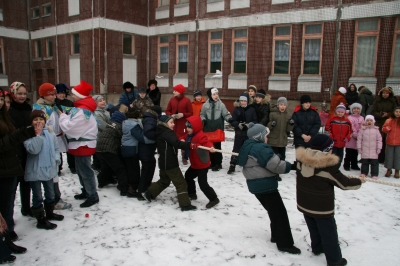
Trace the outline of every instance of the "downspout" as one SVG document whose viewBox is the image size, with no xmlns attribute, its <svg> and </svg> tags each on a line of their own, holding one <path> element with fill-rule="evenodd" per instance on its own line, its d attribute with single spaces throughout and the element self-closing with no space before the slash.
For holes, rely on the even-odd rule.
<svg viewBox="0 0 400 266">
<path fill-rule="evenodd" d="M 28 0 L 27 13 L 28 11 L 28 34 L 29 38 L 28 39 L 29 57 L 29 66 L 31 71 L 30 76 L 30 86 L 32 94 L 32 98 L 33 98 L 32 102 L 36 102 L 37 98 L 36 92 L 36 88 L 34 88 L 33 69 L 32 43 L 31 34 L 31 11 L 30 13 L 31 0 Z"/>
<path fill-rule="evenodd" d="M 55 0 L 55 25 L 56 31 L 55 40 L 56 50 L 55 48 L 56 56 L 56 69 L 57 67 L 56 76 L 56 82 L 58 85 L 59 81 L 59 69 L 58 46 L 58 31 L 57 14 L 57 0 Z"/>
<path fill-rule="evenodd" d="M 95 89 L 95 58 L 94 43 L 95 39 L 94 38 L 94 17 L 93 0 L 92 1 L 91 11 L 92 13 L 92 85 Z M 96 93 L 95 90 L 92 90 L 92 93 Z"/>
<path fill-rule="evenodd" d="M 195 35 L 196 33 L 195 51 L 195 58 L 194 75 L 194 90 L 197 90 L 198 86 L 198 50 L 199 32 L 199 21 L 198 16 L 199 4 L 199 0 L 196 0 L 196 17 L 195 21 L 196 25 L 196 30 Z"/>
<path fill-rule="evenodd" d="M 343 9 L 342 0 L 338 0 L 337 13 L 336 22 L 336 26 L 335 47 L 334 61 L 333 72 L 333 76 L 332 83 L 330 91 L 331 98 L 336 90 L 338 81 L 338 71 L 339 57 L 340 41 L 341 25 L 342 7 Z"/>
<path fill-rule="evenodd" d="M 150 80 L 150 60 L 149 55 L 150 51 L 149 33 L 149 29 L 150 25 L 149 26 L 150 18 L 150 12 L 149 7 L 150 9 L 149 0 L 147 2 L 148 9 L 147 22 L 148 31 L 147 29 L 147 41 L 146 62 L 147 76 L 147 80 Z"/>
<path fill-rule="evenodd" d="M 107 28 L 106 23 L 107 19 L 106 14 L 107 7 L 106 2 L 108 0 L 104 0 L 104 35 L 105 33 L 104 40 L 104 79 L 104 92 L 102 93 L 107 94 L 108 92 L 108 72 L 107 55 Z"/>
</svg>

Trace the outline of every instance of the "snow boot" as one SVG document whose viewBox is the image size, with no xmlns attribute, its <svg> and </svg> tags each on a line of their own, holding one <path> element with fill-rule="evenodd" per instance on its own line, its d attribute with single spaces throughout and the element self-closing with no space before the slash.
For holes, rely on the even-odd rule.
<svg viewBox="0 0 400 266">
<path fill-rule="evenodd" d="M 55 204 L 54 203 L 50 203 L 50 204 L 45 203 L 45 208 L 46 216 L 47 220 L 52 220 L 61 221 L 65 218 L 64 217 L 63 215 L 59 215 L 54 213 Z"/>
<path fill-rule="evenodd" d="M 188 194 L 188 195 L 191 201 L 192 200 L 197 200 L 197 194 Z"/>
<path fill-rule="evenodd" d="M 80 193 L 82 194 L 78 194 L 74 196 L 74 199 L 81 200 L 83 200 L 87 198 L 86 194 L 84 193 Z"/>
<path fill-rule="evenodd" d="M 388 169 L 385 175 L 385 177 L 390 177 L 392 174 L 392 170 L 390 169 Z"/>
<path fill-rule="evenodd" d="M 147 190 L 141 195 L 149 202 L 151 202 L 152 197 L 150 192 Z"/>
<path fill-rule="evenodd" d="M 301 252 L 301 250 L 296 247 L 294 245 L 290 247 L 280 248 L 277 249 L 282 252 L 286 252 L 292 254 L 300 254 Z"/>
<path fill-rule="evenodd" d="M 10 233 L 9 231 L 9 236 L 11 241 L 14 242 L 18 240 L 19 239 L 17 233 L 16 235 L 15 231 L 11 231 Z"/>
<path fill-rule="evenodd" d="M 394 177 L 398 179 L 400 177 L 399 172 L 399 170 L 395 170 L 395 172 Z"/>
<path fill-rule="evenodd" d="M 235 165 L 233 164 L 231 164 L 228 170 L 227 174 L 234 174 L 235 170 Z"/>
<path fill-rule="evenodd" d="M 21 254 L 26 253 L 27 249 L 24 247 L 19 246 L 15 245 L 11 239 L 10 235 L 7 231 L 5 234 L 5 241 L 8 247 L 14 255 L 15 254 Z"/>
<path fill-rule="evenodd" d="M 213 207 L 219 203 L 221 201 L 217 198 L 211 201 L 207 204 L 206 203 L 206 208 L 209 209 Z"/>
<path fill-rule="evenodd" d="M 326 265 L 331 266 L 340 266 L 347 265 L 347 260 L 344 258 L 342 258 L 340 262 L 333 264 L 329 264 L 329 263 Z"/>
<path fill-rule="evenodd" d="M 351 169 L 354 170 L 360 171 L 361 170 L 358 165 L 354 165 L 356 166 L 352 166 Z"/>
<path fill-rule="evenodd" d="M 9 256 L 9 257 L 2 259 L 0 259 L 0 264 L 9 264 L 14 263 L 14 262 L 16 259 L 16 257 L 12 255 Z"/>
<path fill-rule="evenodd" d="M 42 205 L 37 209 L 32 209 L 32 212 L 34 216 L 37 220 L 37 226 L 35 226 L 39 229 L 53 230 L 54 229 L 58 226 L 57 225 L 52 223 L 47 220 L 45 216 L 45 212 Z"/>
<path fill-rule="evenodd" d="M 187 211 L 196 210 L 197 208 L 197 207 L 192 205 L 188 205 L 188 206 L 181 207 L 181 211 Z"/>
<path fill-rule="evenodd" d="M 218 171 L 222 169 L 222 165 L 220 164 L 216 164 L 218 165 L 214 165 L 212 168 L 212 171 Z"/>
</svg>

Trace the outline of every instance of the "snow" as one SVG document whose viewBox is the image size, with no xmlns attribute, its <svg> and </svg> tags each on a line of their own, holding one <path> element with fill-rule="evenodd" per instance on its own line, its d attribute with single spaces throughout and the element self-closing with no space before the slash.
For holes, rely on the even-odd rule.
<svg viewBox="0 0 400 266">
<path fill-rule="evenodd" d="M 279 184 L 279 189 L 287 210 L 295 243 L 302 252 L 299 256 L 279 252 L 274 244 L 270 242 L 270 222 L 266 211 L 254 196 L 247 189 L 245 179 L 237 166 L 235 175 L 226 175 L 231 155 L 224 154 L 223 169 L 218 172 L 208 171 L 209 183 L 215 190 L 221 202 L 213 209 L 206 209 L 207 199 L 201 191 L 197 191 L 198 199 L 191 202 L 198 207 L 197 211 L 181 212 L 178 206 L 175 188 L 171 185 L 155 200 L 150 203 L 120 196 L 116 187 L 110 186 L 98 190 L 100 203 L 85 209 L 79 208 L 80 200 L 75 200 L 73 196 L 81 192 L 78 177 L 70 173 L 65 158 L 63 174 L 60 179 L 60 187 L 63 199 L 73 205 L 73 210 L 55 211 L 65 216 L 64 221 L 56 222 L 57 229 L 48 231 L 36 229 L 36 219 L 23 217 L 20 212 L 19 194 L 17 197 L 14 216 L 16 224 L 15 229 L 20 239 L 16 244 L 28 248 L 28 253 L 18 256 L 15 265 L 187 265 L 327 265 L 324 255 L 315 256 L 311 253 L 309 235 L 303 216 L 296 208 L 295 171 L 280 176 L 284 179 Z M 366 182 L 359 191 L 343 191 L 336 188 L 336 220 L 343 257 L 349 261 L 348 265 L 400 265 L 400 208 L 396 207 L 400 199 L 399 188 Z M 222 150 L 232 151 L 233 143 L 233 132 L 226 132 L 227 141 L 222 144 Z M 400 180 L 383 177 L 386 169 L 380 164 L 380 179 L 400 184 Z M 290 144 L 287 148 L 287 161 L 294 161 L 294 148 Z M 153 181 L 158 180 L 158 171 L 156 171 Z M 181 165 L 182 173 L 189 167 Z M 345 172 L 357 176 L 356 171 Z"/>
</svg>

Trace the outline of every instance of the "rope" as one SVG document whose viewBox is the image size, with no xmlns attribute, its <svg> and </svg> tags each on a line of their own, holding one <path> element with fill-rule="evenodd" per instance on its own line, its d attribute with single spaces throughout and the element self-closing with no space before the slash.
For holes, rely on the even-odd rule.
<svg viewBox="0 0 400 266">
<path fill-rule="evenodd" d="M 216 152 L 228 154 L 237 156 L 240 154 L 232 152 L 223 150 L 215 149 L 214 148 L 215 152 Z M 207 150 L 211 150 L 211 148 L 203 146 L 199 146 L 197 147 L 203 149 Z"/>
</svg>

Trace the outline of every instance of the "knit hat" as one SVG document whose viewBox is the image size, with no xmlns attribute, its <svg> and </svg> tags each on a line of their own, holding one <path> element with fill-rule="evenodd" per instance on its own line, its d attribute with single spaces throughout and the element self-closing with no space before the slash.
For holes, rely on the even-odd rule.
<svg viewBox="0 0 400 266">
<path fill-rule="evenodd" d="M 24 83 L 17 81 L 14 82 L 10 85 L 9 90 L 13 95 L 16 95 L 18 91 L 18 90 L 21 86 L 26 88 L 26 85 Z"/>
<path fill-rule="evenodd" d="M 39 88 L 39 95 L 43 97 L 44 96 L 52 95 L 56 94 L 56 89 L 54 85 L 50 83 L 43 83 Z"/>
<path fill-rule="evenodd" d="M 158 83 L 155 79 L 151 79 L 152 80 L 149 80 L 148 84 L 147 84 L 149 88 L 151 86 L 149 85 L 155 84 L 156 87 Z"/>
<path fill-rule="evenodd" d="M 139 89 L 138 92 L 139 93 L 146 93 L 146 88 L 143 88 L 143 87 Z"/>
<path fill-rule="evenodd" d="M 247 89 L 247 91 L 252 90 L 256 93 L 257 93 L 257 89 L 255 85 L 250 85 Z"/>
<path fill-rule="evenodd" d="M 172 90 L 179 92 L 180 94 L 184 94 L 186 90 L 186 89 L 182 84 L 178 84 L 172 88 L 174 89 Z"/>
<path fill-rule="evenodd" d="M 122 104 L 128 107 L 130 106 L 130 104 L 128 100 L 124 98 L 125 99 L 120 100 L 120 104 Z"/>
<path fill-rule="evenodd" d="M 153 105 L 155 106 L 151 106 L 150 109 L 150 110 L 154 111 L 159 115 L 161 115 L 162 111 L 161 107 L 157 105 Z"/>
<path fill-rule="evenodd" d="M 395 111 L 400 109 L 400 106 L 396 106 L 394 109 L 394 113 Z"/>
<path fill-rule="evenodd" d="M 162 115 L 159 117 L 159 121 L 163 122 L 164 123 L 168 123 L 169 120 L 173 118 L 172 117 L 167 115 Z"/>
<path fill-rule="evenodd" d="M 260 97 L 264 99 L 266 95 L 265 96 L 266 93 L 264 89 L 259 89 L 256 94 L 256 97 Z"/>
<path fill-rule="evenodd" d="M 30 115 L 30 121 L 32 122 L 35 118 L 40 117 L 44 119 L 44 120 L 46 124 L 46 114 L 41 110 L 33 110 Z"/>
<path fill-rule="evenodd" d="M 199 90 L 195 90 L 193 94 L 193 97 L 200 96 L 202 96 L 202 92 Z"/>
<path fill-rule="evenodd" d="M 301 104 L 309 102 L 311 103 L 311 97 L 308 95 L 302 95 L 300 99 L 300 104 Z"/>
<path fill-rule="evenodd" d="M 337 90 L 341 93 L 344 94 L 346 94 L 347 90 L 345 89 L 347 88 L 341 87 Z"/>
<path fill-rule="evenodd" d="M 362 105 L 358 103 L 354 103 L 349 107 L 350 109 L 350 113 L 353 113 L 353 108 L 359 108 L 361 113 L 362 109 Z"/>
<path fill-rule="evenodd" d="M 340 103 L 336 108 L 335 110 L 338 111 L 336 110 L 343 109 L 341 110 L 346 111 L 346 106 L 342 103 Z"/>
<path fill-rule="evenodd" d="M 69 89 L 67 85 L 62 83 L 58 83 L 60 84 L 56 84 L 55 86 L 57 93 L 65 93 L 67 96 L 69 92 Z"/>
<path fill-rule="evenodd" d="M 251 139 L 258 141 L 264 141 L 266 136 L 270 133 L 269 129 L 263 125 L 261 124 L 255 124 L 252 122 L 251 121 L 248 125 L 247 136 Z"/>
<path fill-rule="evenodd" d="M 333 148 L 334 140 L 325 134 L 316 134 L 310 141 L 310 148 L 315 150 L 319 150 L 325 152 L 327 152 Z"/>
<path fill-rule="evenodd" d="M 133 91 L 134 87 L 134 85 L 130 82 L 128 81 L 124 83 L 123 86 L 123 90 L 126 90 L 127 88 L 131 88 Z"/>
<path fill-rule="evenodd" d="M 90 91 L 93 89 L 92 85 L 91 85 L 83 80 L 81 80 L 80 84 L 76 85 L 71 91 L 74 95 L 82 99 L 87 97 L 90 95 Z"/>
<path fill-rule="evenodd" d="M 246 93 L 242 93 L 239 98 L 239 101 L 243 100 L 249 102 L 249 95 Z"/>
<path fill-rule="evenodd" d="M 123 113 L 119 111 L 115 111 L 112 115 L 111 119 L 110 120 L 114 122 L 116 122 L 122 124 L 123 121 L 127 119 L 127 118 L 124 113 Z"/>
<path fill-rule="evenodd" d="M 101 100 L 105 98 L 101 95 L 95 95 L 92 97 L 96 102 L 97 103 Z"/>
<path fill-rule="evenodd" d="M 365 117 L 365 121 L 369 119 L 373 120 L 374 124 L 375 123 L 375 119 L 373 115 L 368 115 Z"/>
<path fill-rule="evenodd" d="M 287 99 L 284 97 L 279 97 L 277 101 L 277 105 L 281 104 L 285 104 L 287 107 L 288 104 Z"/>
</svg>

